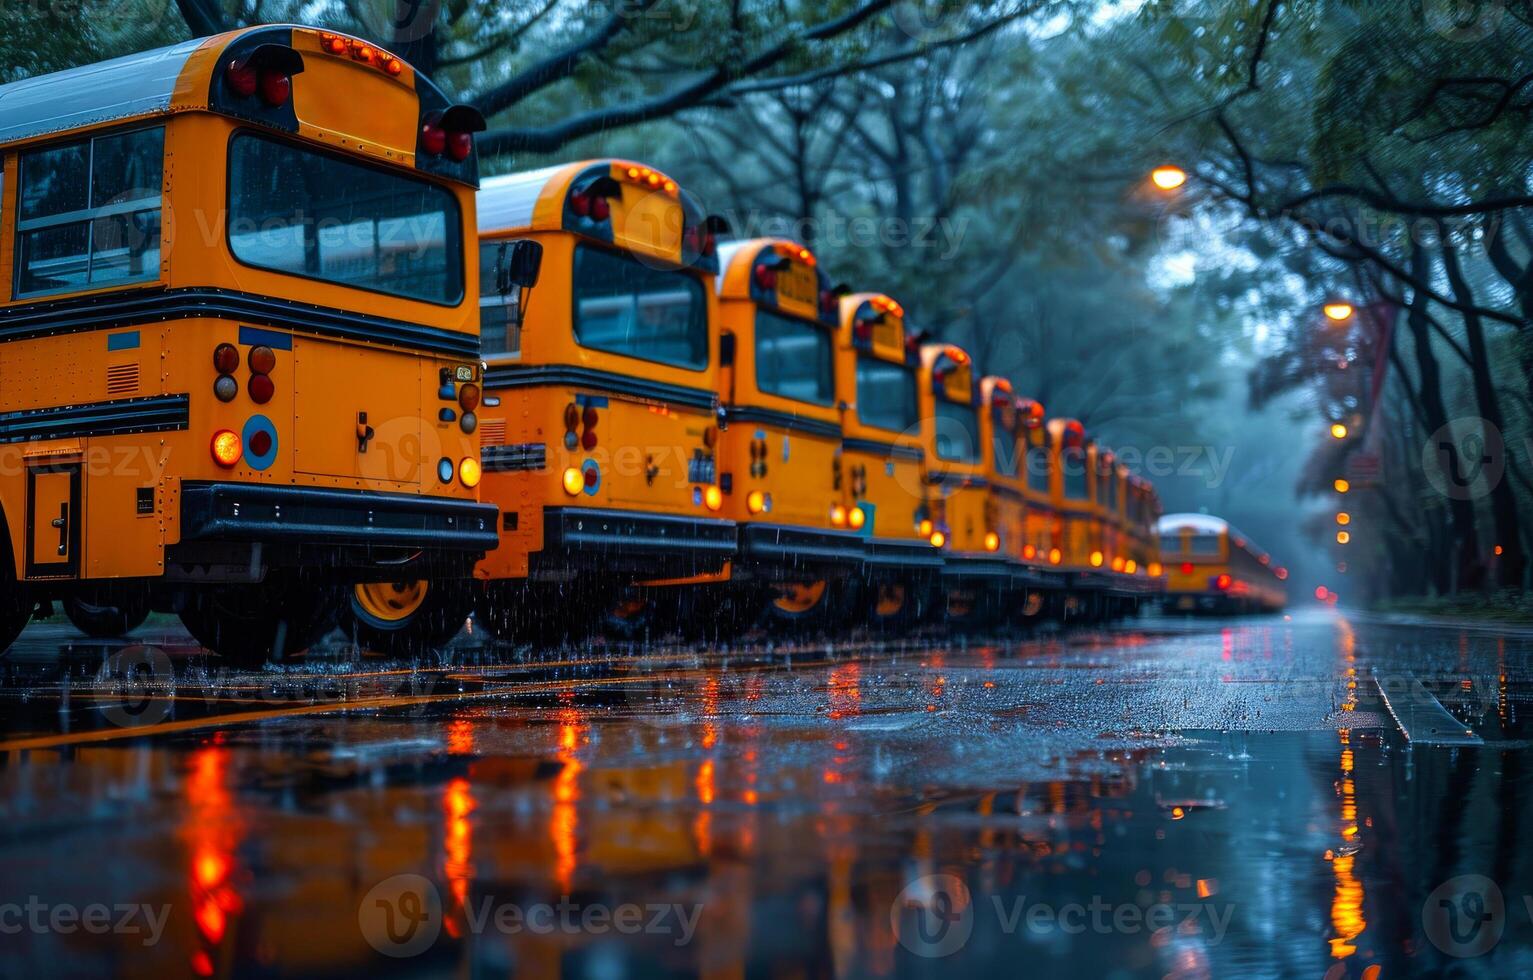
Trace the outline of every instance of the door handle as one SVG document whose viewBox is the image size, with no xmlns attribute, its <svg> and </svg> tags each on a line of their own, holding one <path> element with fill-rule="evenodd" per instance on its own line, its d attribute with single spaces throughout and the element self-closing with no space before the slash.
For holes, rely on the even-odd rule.
<svg viewBox="0 0 1533 980">
<path fill-rule="evenodd" d="M 67 552 L 69 513 L 69 502 L 62 502 L 60 506 L 60 516 L 51 522 L 51 526 L 59 530 L 59 540 L 57 551 L 58 556 L 66 556 Z"/>
</svg>

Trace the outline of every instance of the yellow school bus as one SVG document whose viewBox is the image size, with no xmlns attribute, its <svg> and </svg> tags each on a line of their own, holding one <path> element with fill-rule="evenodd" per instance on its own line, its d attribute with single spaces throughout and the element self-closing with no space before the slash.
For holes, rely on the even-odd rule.
<svg viewBox="0 0 1533 980">
<path fill-rule="evenodd" d="M 1129 502 L 1128 523 L 1130 539 L 1129 561 L 1138 568 L 1129 570 L 1146 576 L 1151 592 L 1160 590 L 1163 571 L 1160 558 L 1157 528 L 1162 508 L 1152 483 L 1144 478 L 1132 475 L 1129 480 Z"/>
<path fill-rule="evenodd" d="M 835 377 L 838 404 L 843 406 L 842 479 L 845 507 L 861 512 L 868 617 L 875 628 L 891 628 L 908 623 L 927 611 L 930 593 L 944 565 L 940 549 L 944 539 L 932 540 L 937 528 L 926 498 L 923 480 L 924 454 L 916 376 L 920 361 L 918 338 L 907 331 L 903 307 L 889 296 L 875 293 L 857 293 L 841 297 Z"/>
<path fill-rule="evenodd" d="M 1280 611 L 1286 604 L 1286 570 L 1225 520 L 1205 514 L 1182 514 L 1165 515 L 1158 523 L 1160 559 L 1166 566 L 1165 609 L 1170 612 L 1244 613 Z"/>
<path fill-rule="evenodd" d="M 759 239 L 726 245 L 720 252 L 721 396 L 725 426 L 720 434 L 719 469 L 725 516 L 738 523 L 740 548 L 733 569 L 735 599 L 745 620 L 756 620 L 761 609 L 775 622 L 794 625 L 829 624 L 844 614 L 864 555 L 862 536 L 869 512 L 844 500 L 841 412 L 836 399 L 835 366 L 840 299 L 810 248 L 786 239 Z"/>
<path fill-rule="evenodd" d="M 1053 502 L 1052 482 L 1055 460 L 1051 431 L 1047 423 L 1045 407 L 1037 400 L 1021 399 L 1018 411 L 1022 421 L 1021 439 L 1024 469 L 1022 484 L 1025 503 L 1025 529 L 1019 555 L 1024 565 L 1041 568 L 1062 566 L 1062 522 Z"/>
<path fill-rule="evenodd" d="M 646 609 L 628 595 L 635 582 L 718 575 L 736 554 L 736 526 L 723 515 L 724 494 L 718 483 L 717 226 L 673 180 L 651 166 L 602 158 L 485 180 L 478 196 L 486 399 L 480 426 L 485 476 L 482 496 L 499 509 L 499 545 L 475 570 L 484 584 L 479 619 L 495 634 L 526 640 L 557 640 L 630 621 L 637 629 Z M 535 288 L 516 289 L 503 272 L 510 250 L 529 240 L 542 246 L 541 270 Z"/>
<path fill-rule="evenodd" d="M 475 270 L 471 263 L 478 112 L 452 102 L 406 63 L 368 42 L 331 32 L 282 25 L 236 31 L 0 87 L 0 351 L 6 385 L 0 391 L 0 500 L 7 528 L 2 640 L 16 637 L 35 603 L 61 599 L 95 629 L 121 629 L 151 607 L 177 611 L 195 639 L 233 660 L 259 662 L 300 650 L 332 626 L 349 583 L 461 577 L 494 540 L 494 511 L 477 504 L 478 448 L 466 403 L 479 381 Z"/>
<path fill-rule="evenodd" d="M 1043 408 L 1037 401 L 1016 397 L 1009 379 L 991 376 L 981 379 L 980 446 L 985 455 L 985 478 L 987 486 L 986 521 L 991 530 L 984 541 L 985 551 L 997 553 L 1006 559 L 1006 570 L 1013 594 L 1005 597 L 1006 610 L 1022 618 L 1032 618 L 1043 612 L 1048 593 L 1060 591 L 1064 581 L 1046 570 L 1047 557 L 1040 558 L 1032 536 L 1036 522 L 1044 513 L 1030 514 L 1035 505 L 1028 487 L 1027 460 L 1030 432 L 1042 422 Z"/>
</svg>

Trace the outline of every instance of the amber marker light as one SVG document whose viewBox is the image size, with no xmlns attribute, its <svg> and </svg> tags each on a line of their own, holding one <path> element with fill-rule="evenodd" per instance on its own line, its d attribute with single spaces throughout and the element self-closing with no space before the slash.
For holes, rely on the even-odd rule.
<svg viewBox="0 0 1533 980">
<path fill-rule="evenodd" d="M 848 519 L 850 527 L 855 530 L 859 530 L 865 526 L 866 520 L 866 515 L 861 507 L 854 507 L 849 512 Z"/>
<path fill-rule="evenodd" d="M 705 488 L 704 495 L 704 501 L 707 508 L 711 511 L 718 511 L 722 508 L 723 498 L 722 492 L 718 486 L 711 485 Z"/>
<path fill-rule="evenodd" d="M 1326 317 L 1333 322 L 1339 323 L 1349 321 L 1356 311 L 1352 304 L 1344 302 L 1332 302 L 1324 305 L 1323 312 Z"/>
<path fill-rule="evenodd" d="M 565 492 L 571 496 L 578 496 L 584 488 L 584 477 L 579 469 L 572 467 L 565 470 L 562 477 L 562 485 Z"/>
<path fill-rule="evenodd" d="M 226 429 L 217 431 L 212 439 L 210 448 L 213 458 L 218 465 L 227 468 L 231 468 L 237 464 L 242 454 L 242 443 L 239 435 L 231 430 Z"/>
<path fill-rule="evenodd" d="M 464 457 L 460 462 L 458 468 L 459 481 L 467 488 L 474 488 L 480 483 L 482 472 L 480 461 L 473 457 Z"/>
</svg>

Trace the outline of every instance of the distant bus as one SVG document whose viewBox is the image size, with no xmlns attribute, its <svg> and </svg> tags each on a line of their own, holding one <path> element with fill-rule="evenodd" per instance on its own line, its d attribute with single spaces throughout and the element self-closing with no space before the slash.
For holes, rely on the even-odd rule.
<svg viewBox="0 0 1533 980">
<path fill-rule="evenodd" d="M 1223 519 L 1207 515 L 1183 513 L 1163 516 L 1159 521 L 1160 561 L 1164 564 L 1167 583 L 1163 602 L 1167 611 L 1186 613 L 1247 613 L 1280 611 L 1286 604 L 1287 569 L 1278 565 L 1271 556 Z"/>
<path fill-rule="evenodd" d="M 121 633 L 153 608 L 177 612 L 196 640 L 236 662 L 255 663 L 301 650 L 334 625 L 348 584 L 358 583 L 383 619 L 402 604 L 397 582 L 461 579 L 495 539 L 495 510 L 476 503 L 480 456 L 472 418 L 479 391 L 477 293 L 473 254 L 477 111 L 454 103 L 400 59 L 367 42 L 332 32 L 285 26 L 246 29 L 0 86 L 0 251 L 10 259 L 0 267 L 0 504 L 5 524 L 0 642 L 11 643 L 37 604 L 59 600 L 87 632 Z"/>
</svg>

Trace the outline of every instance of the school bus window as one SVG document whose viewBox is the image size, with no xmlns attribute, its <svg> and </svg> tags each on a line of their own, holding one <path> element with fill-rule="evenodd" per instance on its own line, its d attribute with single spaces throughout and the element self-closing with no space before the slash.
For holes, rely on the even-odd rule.
<svg viewBox="0 0 1533 980">
<path fill-rule="evenodd" d="M 890 431 L 902 432 L 912 429 L 919 421 L 915 374 L 908 367 L 859 355 L 856 370 L 857 417 L 865 424 Z"/>
<path fill-rule="evenodd" d="M 1073 500 L 1086 500 L 1089 496 L 1089 485 L 1085 454 L 1081 449 L 1066 449 L 1062 453 L 1062 463 L 1064 478 L 1064 496 Z"/>
<path fill-rule="evenodd" d="M 1046 493 L 1050 491 L 1049 453 L 1047 448 L 1043 446 L 1033 446 L 1027 450 L 1027 480 L 1029 489 L 1040 492 Z"/>
<path fill-rule="evenodd" d="M 1179 534 L 1169 534 L 1160 536 L 1160 549 L 1163 555 L 1169 555 L 1180 554 L 1182 550 L 1182 536 Z"/>
<path fill-rule="evenodd" d="M 451 193 L 426 181 L 363 165 L 265 137 L 242 132 L 230 142 L 229 241 L 234 257 L 247 265 L 396 296 L 447 305 L 458 303 L 463 293 L 459 206 Z"/>
<path fill-rule="evenodd" d="M 520 329 L 516 322 L 518 305 L 522 290 L 515 288 L 503 296 L 497 288 L 497 278 L 499 258 L 507 243 L 491 241 L 480 245 L 480 276 L 481 344 L 483 353 L 520 355 Z"/>
<path fill-rule="evenodd" d="M 829 405 L 834 401 L 832 363 L 832 338 L 829 331 L 808 322 L 762 310 L 757 312 L 756 335 L 756 365 L 757 385 L 761 391 L 808 403 Z"/>
<path fill-rule="evenodd" d="M 1192 554 L 1205 556 L 1216 555 L 1220 554 L 1220 539 L 1218 535 L 1204 534 L 1200 534 L 1191 536 L 1190 543 L 1190 550 Z"/>
<path fill-rule="evenodd" d="M 583 246 L 576 247 L 573 280 L 576 340 L 583 346 L 695 370 L 703 369 L 709 360 L 705 288 L 700 279 L 680 271 L 655 268 L 628 257 Z"/>
<path fill-rule="evenodd" d="M 1016 435 L 997 420 L 992 426 L 992 446 L 995 468 L 1002 475 L 1014 477 L 1018 475 L 1019 457 Z"/>
<path fill-rule="evenodd" d="M 17 232 L 18 244 L 16 295 L 29 295 L 156 279 L 159 274 L 163 156 L 163 127 L 154 127 L 87 139 L 22 154 Z"/>
<path fill-rule="evenodd" d="M 939 396 L 936 400 L 936 414 L 935 452 L 938 458 L 952 462 L 974 463 L 979 461 L 977 414 L 973 405 L 965 405 L 949 401 Z"/>
</svg>

